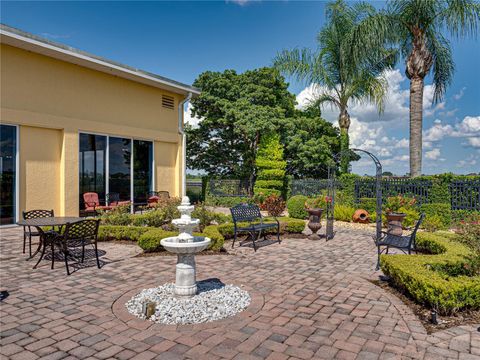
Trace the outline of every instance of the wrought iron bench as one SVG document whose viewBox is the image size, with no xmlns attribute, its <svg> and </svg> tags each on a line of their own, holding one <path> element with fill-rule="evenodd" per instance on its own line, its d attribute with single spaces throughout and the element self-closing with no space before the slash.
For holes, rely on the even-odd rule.
<svg viewBox="0 0 480 360">
<path fill-rule="evenodd" d="M 234 225 L 234 237 L 232 247 L 233 248 L 239 232 L 247 232 L 252 240 L 254 249 L 256 252 L 257 248 L 255 241 L 256 240 L 261 237 L 263 231 L 272 228 L 277 228 L 277 239 L 280 244 L 280 228 L 279 221 L 275 219 L 276 223 L 264 223 L 259 207 L 255 205 L 241 204 L 230 209 Z M 249 222 L 248 226 L 239 226 L 239 222 Z M 266 233 L 264 233 L 264 238 L 266 241 Z"/>
<path fill-rule="evenodd" d="M 384 251 L 387 255 L 390 248 L 395 248 L 400 250 L 406 254 L 411 254 L 412 251 L 416 251 L 416 247 L 415 240 L 418 229 L 425 217 L 425 213 L 422 213 L 419 218 L 414 227 L 408 228 L 405 230 L 409 230 L 412 232 L 410 234 L 402 235 L 396 235 L 386 232 L 382 232 L 383 236 L 376 243 L 378 256 L 377 261 L 377 265 L 376 269 L 379 270 L 380 268 L 380 256 Z M 385 247 L 382 251 L 381 247 Z"/>
</svg>

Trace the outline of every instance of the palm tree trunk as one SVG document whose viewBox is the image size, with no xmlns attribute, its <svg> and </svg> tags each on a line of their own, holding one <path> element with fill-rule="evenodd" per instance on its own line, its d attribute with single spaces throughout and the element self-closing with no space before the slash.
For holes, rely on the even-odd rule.
<svg viewBox="0 0 480 360">
<path fill-rule="evenodd" d="M 342 173 L 349 173 L 349 154 L 347 153 L 349 148 L 349 139 L 348 132 L 350 124 L 350 116 L 345 106 L 340 109 L 339 119 L 338 119 L 340 130 L 340 146 L 341 154 L 340 169 Z"/>
<path fill-rule="evenodd" d="M 424 82 L 423 78 L 418 76 L 411 79 L 410 84 L 410 144 L 409 148 L 410 152 L 410 176 L 415 177 L 421 175 L 422 161 L 422 132 L 423 110 L 423 96 Z"/>
</svg>

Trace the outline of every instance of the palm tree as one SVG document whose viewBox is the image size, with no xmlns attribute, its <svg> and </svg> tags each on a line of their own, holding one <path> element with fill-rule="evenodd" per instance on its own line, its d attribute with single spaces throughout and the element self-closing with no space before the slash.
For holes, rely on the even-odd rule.
<svg viewBox="0 0 480 360">
<path fill-rule="evenodd" d="M 433 76 L 434 94 L 433 103 L 441 101 L 452 79 L 454 68 L 450 43 L 442 33 L 446 32 L 458 38 L 476 34 L 480 16 L 480 4 L 473 0 L 393 0 L 387 4 L 387 9 L 375 14 L 371 15 L 364 19 L 355 32 L 353 41 L 362 45 L 354 49 L 354 57 L 363 58 L 365 54 L 364 45 L 369 49 L 383 46 L 387 44 L 397 44 L 406 62 L 406 75 L 410 80 L 410 176 L 421 176 L 422 154 L 422 135 L 424 79 L 431 72 Z"/>
<path fill-rule="evenodd" d="M 299 80 L 315 86 L 318 93 L 311 103 L 317 106 L 329 104 L 339 109 L 338 123 L 341 131 L 341 149 L 343 154 L 348 149 L 349 143 L 348 132 L 350 125 L 350 115 L 347 107 L 352 100 L 361 103 L 370 102 L 375 104 L 380 113 L 383 109 L 383 104 L 386 92 L 387 83 L 382 74 L 384 70 L 393 66 L 396 61 L 396 52 L 382 46 L 361 58 L 359 56 L 353 57 L 352 53 L 356 45 L 352 40 L 357 26 L 363 19 L 376 13 L 374 7 L 365 3 L 357 3 L 351 6 L 347 5 L 344 1 L 341 0 L 327 4 L 327 23 L 317 36 L 318 50 L 302 49 L 284 50 L 278 54 L 274 60 L 274 66 L 287 75 L 292 75 Z M 345 155 L 340 163 L 342 172 L 348 172 L 348 159 Z"/>
</svg>

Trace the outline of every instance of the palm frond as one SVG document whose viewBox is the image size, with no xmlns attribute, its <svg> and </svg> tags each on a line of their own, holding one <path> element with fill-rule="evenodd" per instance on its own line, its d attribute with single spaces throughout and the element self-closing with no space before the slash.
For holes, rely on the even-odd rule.
<svg viewBox="0 0 480 360">
<path fill-rule="evenodd" d="M 428 40 L 427 45 L 433 57 L 433 65 L 432 69 L 433 75 L 433 81 L 435 89 L 434 92 L 433 103 L 441 101 L 446 91 L 447 86 L 450 84 L 453 78 L 454 70 L 454 65 L 451 48 L 449 42 L 440 34 L 436 34 L 432 32 L 427 32 L 427 38 Z"/>
<path fill-rule="evenodd" d="M 480 2 L 473 0 L 447 0 L 446 2 L 447 6 L 436 15 L 436 21 L 440 28 L 444 28 L 454 36 L 459 37 L 471 36 L 474 37 L 477 35 L 478 27 L 480 20 Z"/>
</svg>

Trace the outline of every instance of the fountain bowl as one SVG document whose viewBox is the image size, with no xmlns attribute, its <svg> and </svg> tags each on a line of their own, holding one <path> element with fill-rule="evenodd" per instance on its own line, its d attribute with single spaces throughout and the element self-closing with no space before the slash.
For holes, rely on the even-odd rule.
<svg viewBox="0 0 480 360">
<path fill-rule="evenodd" d="M 211 241 L 211 239 L 207 237 L 202 237 L 194 236 L 192 242 L 178 242 L 178 237 L 178 236 L 165 238 L 161 240 L 161 244 L 167 251 L 178 254 L 194 254 L 202 251 L 208 247 Z"/>
</svg>

